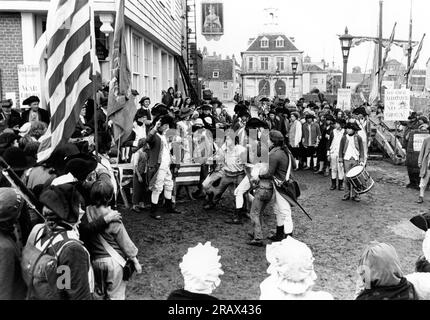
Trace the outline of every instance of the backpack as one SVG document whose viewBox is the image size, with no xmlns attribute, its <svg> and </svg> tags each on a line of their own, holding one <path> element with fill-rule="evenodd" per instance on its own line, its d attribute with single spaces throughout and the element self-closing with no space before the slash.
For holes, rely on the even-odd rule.
<svg viewBox="0 0 430 320">
<path fill-rule="evenodd" d="M 39 224 L 34 227 L 23 250 L 21 263 L 22 277 L 28 288 L 27 299 L 31 300 L 35 299 L 40 300 L 57 300 L 61 299 L 57 285 L 57 275 L 58 259 L 61 252 L 65 246 L 71 243 L 81 243 L 79 240 L 67 239 L 60 240 L 61 245 L 59 249 L 56 251 L 53 246 L 53 241 L 64 232 L 64 230 L 54 233 L 53 236 L 42 245 L 42 251 L 35 245 L 39 242 L 44 230 L 44 224 Z M 51 247 L 54 252 L 54 255 L 49 254 L 48 251 Z"/>
</svg>

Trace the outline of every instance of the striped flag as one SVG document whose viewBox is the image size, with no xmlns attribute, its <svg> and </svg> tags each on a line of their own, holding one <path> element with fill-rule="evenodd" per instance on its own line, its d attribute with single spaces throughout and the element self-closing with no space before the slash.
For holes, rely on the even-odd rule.
<svg viewBox="0 0 430 320">
<path fill-rule="evenodd" d="M 405 76 L 409 76 L 409 75 L 414 68 L 419 58 L 421 50 L 422 50 L 423 42 L 424 39 L 426 34 L 424 34 L 419 45 L 414 58 L 410 66 L 405 73 Z"/>
<path fill-rule="evenodd" d="M 52 117 L 46 133 L 40 139 L 41 143 L 38 152 L 38 162 L 48 159 L 57 146 L 67 141 L 72 136 L 79 118 L 81 109 L 87 99 L 92 96 L 91 67 L 91 51 L 90 0 L 51 0 L 50 7 L 48 12 L 46 36 L 47 40 L 47 68 L 46 79 L 48 91 L 47 101 Z"/>
<path fill-rule="evenodd" d="M 126 40 L 124 14 L 124 0 L 120 0 L 118 3 L 115 26 L 113 45 L 112 68 L 112 78 L 109 87 L 108 107 L 107 112 L 108 119 L 112 121 L 113 125 L 113 130 L 115 142 L 121 143 L 132 133 L 134 117 L 137 111 L 137 108 L 134 101 L 135 97 L 131 93 L 131 73 L 127 58 L 126 45 Z"/>
<path fill-rule="evenodd" d="M 178 174 L 175 180 L 175 185 L 178 186 L 189 186 L 198 185 L 200 181 L 200 178 L 201 164 L 187 164 L 181 163 L 178 172 Z"/>
<path fill-rule="evenodd" d="M 395 30 L 397 23 L 397 21 L 394 25 L 389 41 L 385 49 L 385 52 L 381 67 L 380 68 L 377 72 L 377 75 L 380 71 L 381 73 L 381 80 L 385 72 L 384 68 L 388 57 L 389 52 L 391 51 L 391 47 L 393 43 L 395 34 Z"/>
</svg>

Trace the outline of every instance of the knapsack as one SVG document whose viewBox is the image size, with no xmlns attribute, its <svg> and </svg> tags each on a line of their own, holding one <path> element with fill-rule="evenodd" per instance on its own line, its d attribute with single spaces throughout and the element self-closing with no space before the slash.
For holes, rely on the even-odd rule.
<svg viewBox="0 0 430 320">
<path fill-rule="evenodd" d="M 65 232 L 63 231 L 55 232 L 50 239 L 45 242 L 42 246 L 42 251 L 35 245 L 39 242 L 44 230 L 44 224 L 39 224 L 34 227 L 23 250 L 21 264 L 22 275 L 28 289 L 27 295 L 27 299 L 32 300 L 57 300 L 61 298 L 57 287 L 58 267 L 58 257 L 65 246 L 71 243 L 81 243 L 79 240 L 69 239 L 60 240 L 61 245 L 59 249 L 55 250 L 53 246 L 53 241 L 59 237 L 62 237 L 61 233 Z M 51 247 L 55 255 L 51 255 L 48 251 Z"/>
</svg>

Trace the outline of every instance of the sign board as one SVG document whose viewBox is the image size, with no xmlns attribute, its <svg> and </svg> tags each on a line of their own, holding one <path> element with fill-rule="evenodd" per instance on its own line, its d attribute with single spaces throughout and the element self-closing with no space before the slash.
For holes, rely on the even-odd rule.
<svg viewBox="0 0 430 320">
<path fill-rule="evenodd" d="M 424 134 L 415 134 L 413 137 L 413 151 L 416 152 L 420 152 L 423 143 L 426 138 L 430 137 L 430 134 L 422 133 Z"/>
<path fill-rule="evenodd" d="M 337 103 L 337 107 L 344 111 L 345 110 L 351 110 L 351 98 L 352 94 L 351 89 L 338 89 Z"/>
<path fill-rule="evenodd" d="M 224 22 L 223 7 L 223 3 L 218 1 L 218 2 L 207 1 L 202 3 L 202 34 L 209 40 L 213 39 L 218 40 L 224 33 Z"/>
<path fill-rule="evenodd" d="M 410 114 L 410 91 L 406 89 L 386 89 L 385 92 L 384 115 L 384 121 L 407 121 Z"/>
<path fill-rule="evenodd" d="M 21 103 L 27 98 L 31 96 L 36 96 L 41 97 L 40 69 L 39 65 L 18 65 L 17 68 L 18 72 L 19 92 L 19 99 Z"/>
</svg>

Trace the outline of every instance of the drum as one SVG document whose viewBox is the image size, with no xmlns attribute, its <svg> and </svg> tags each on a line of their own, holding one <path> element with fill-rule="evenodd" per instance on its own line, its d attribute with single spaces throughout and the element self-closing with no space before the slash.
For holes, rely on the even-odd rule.
<svg viewBox="0 0 430 320">
<path fill-rule="evenodd" d="M 370 176 L 366 170 L 364 166 L 355 166 L 346 174 L 346 178 L 350 181 L 355 191 L 359 194 L 368 193 L 374 185 L 374 181 Z"/>
</svg>

